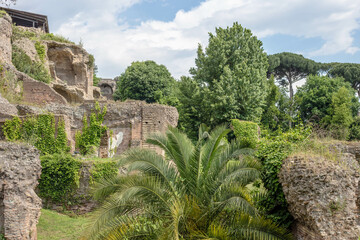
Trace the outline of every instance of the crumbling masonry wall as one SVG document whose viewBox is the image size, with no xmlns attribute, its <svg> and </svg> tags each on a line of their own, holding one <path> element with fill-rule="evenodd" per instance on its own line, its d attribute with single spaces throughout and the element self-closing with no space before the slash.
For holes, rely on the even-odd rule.
<svg viewBox="0 0 360 240">
<path fill-rule="evenodd" d="M 295 220 L 294 231 L 295 239 L 300 240 L 357 240 L 360 235 L 359 216 L 359 210 L 357 203 L 359 192 L 360 168 L 353 154 L 343 153 L 338 160 L 328 159 L 322 157 L 311 155 L 301 155 L 292 157 L 285 160 L 279 175 L 279 181 L 281 182 L 286 199 L 289 205 L 289 210 Z"/>
<path fill-rule="evenodd" d="M 41 205 L 41 200 L 36 194 L 34 190 L 38 184 L 38 180 L 41 173 L 41 166 L 38 151 L 34 148 L 27 145 L 20 144 L 22 145 L 6 142 L 0 142 L 0 233 L 4 234 L 5 239 L 10 240 L 37 240 L 37 235 L 36 226 L 40 216 Z"/>
</svg>

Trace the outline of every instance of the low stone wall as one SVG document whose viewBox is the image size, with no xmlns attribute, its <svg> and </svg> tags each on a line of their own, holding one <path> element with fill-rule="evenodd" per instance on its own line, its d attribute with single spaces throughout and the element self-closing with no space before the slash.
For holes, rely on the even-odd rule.
<svg viewBox="0 0 360 240">
<path fill-rule="evenodd" d="M 357 200 L 359 191 L 360 169 L 359 165 L 352 154 L 344 154 L 337 160 L 325 159 L 322 157 L 311 155 L 307 156 L 303 155 L 296 156 L 286 159 L 279 174 L 279 181 L 281 182 L 286 199 L 289 205 L 289 210 L 295 220 L 294 233 L 295 239 L 300 240 L 357 240 L 360 235 L 359 220 L 359 209 L 357 205 Z"/>
<path fill-rule="evenodd" d="M 42 207 L 41 200 L 36 194 L 34 190 L 38 184 L 38 180 L 41 173 L 41 168 L 38 151 L 34 148 L 27 145 L 22 145 L 5 142 L 0 142 L 0 214 L 0 233 L 2 233 L 7 240 L 33 240 L 37 239 L 37 235 L 36 226 L 39 220 L 41 207 Z"/>
</svg>

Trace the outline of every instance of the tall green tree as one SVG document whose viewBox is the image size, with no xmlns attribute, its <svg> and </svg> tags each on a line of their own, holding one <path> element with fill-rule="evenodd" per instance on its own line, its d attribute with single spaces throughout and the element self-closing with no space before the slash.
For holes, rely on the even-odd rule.
<svg viewBox="0 0 360 240">
<path fill-rule="evenodd" d="M 330 120 L 332 115 L 333 109 L 333 95 L 339 91 L 343 87 L 349 91 L 350 98 L 351 100 L 349 106 L 350 111 L 352 116 L 356 116 L 358 112 L 359 108 L 359 104 L 358 99 L 355 95 L 355 90 L 351 88 L 350 84 L 344 81 L 343 78 L 331 78 L 324 76 L 309 76 L 306 82 L 303 86 L 299 88 L 296 94 L 296 100 L 298 104 L 302 120 L 311 121 L 315 123 L 321 123 L 326 125 L 330 124 Z M 343 111 L 347 111 L 345 108 Z"/>
<path fill-rule="evenodd" d="M 119 100 L 123 101 L 127 99 L 141 100 L 145 101 L 149 103 L 159 102 L 163 97 L 171 96 L 175 81 L 165 66 L 156 64 L 154 61 L 146 61 L 142 62 L 133 62 L 118 79 L 117 84 L 117 89 L 113 95 L 115 100 Z"/>
<path fill-rule="evenodd" d="M 304 58 L 302 55 L 288 52 L 283 52 L 277 54 L 269 55 L 269 64 L 268 75 L 273 74 L 280 84 L 284 86 L 289 86 L 290 99 L 292 100 L 294 95 L 293 84 L 306 77 L 311 74 L 315 75 L 319 69 L 321 65 L 310 59 Z"/>
<path fill-rule="evenodd" d="M 350 83 L 353 88 L 358 92 L 358 96 L 360 96 L 360 64 L 350 63 L 332 63 L 328 72 L 329 77 L 343 77 L 345 81 Z"/>
<path fill-rule="evenodd" d="M 200 102 L 194 103 L 199 106 L 203 106 L 195 116 L 201 122 L 203 122 L 212 127 L 235 118 L 238 119 L 259 122 L 261 117 L 266 96 L 266 73 L 268 66 L 266 54 L 262 47 L 262 42 L 252 35 L 251 31 L 242 27 L 239 23 L 234 23 L 232 27 L 222 28 L 216 28 L 215 34 L 209 33 L 209 42 L 205 50 L 199 45 L 195 62 L 196 67 L 189 69 L 198 90 L 201 94 L 202 98 Z M 179 98 L 181 105 L 185 99 Z M 186 109 L 180 111 L 188 113 Z M 193 131 L 199 126 L 195 125 Z"/>
<path fill-rule="evenodd" d="M 351 109 L 352 100 L 353 94 L 347 88 L 343 86 L 337 92 L 332 95 L 331 118 L 331 128 L 334 133 L 336 138 L 345 140 L 348 138 L 350 133 L 349 128 L 354 121 Z"/>
<path fill-rule="evenodd" d="M 93 239 L 220 239 L 290 239 L 290 235 L 259 215 L 254 205 L 254 200 L 246 186 L 259 177 L 259 170 L 260 166 L 257 161 L 243 152 L 238 141 L 228 142 L 223 138 L 231 131 L 222 125 L 210 133 L 201 130 L 199 134 L 200 138 L 195 145 L 185 134 L 174 128 L 170 128 L 165 134 L 151 136 L 147 141 L 163 150 L 165 155 L 160 155 L 149 149 L 131 149 L 120 159 L 119 166 L 126 166 L 128 174 L 105 180 L 98 186 L 95 195 L 98 199 L 107 199 L 95 215 L 90 234 Z"/>
<path fill-rule="evenodd" d="M 293 84 L 300 80 L 305 78 L 311 74 L 316 74 L 320 68 L 320 64 L 319 64 L 312 60 L 304 57 L 302 55 L 288 52 L 284 52 L 276 54 L 270 55 L 269 54 L 268 59 L 269 63 L 268 76 L 274 75 L 277 80 L 282 86 L 289 87 L 290 101 L 291 102 L 289 115 L 292 116 L 293 112 L 293 108 L 294 94 Z M 289 125 L 291 128 L 291 121 L 289 121 Z"/>
</svg>

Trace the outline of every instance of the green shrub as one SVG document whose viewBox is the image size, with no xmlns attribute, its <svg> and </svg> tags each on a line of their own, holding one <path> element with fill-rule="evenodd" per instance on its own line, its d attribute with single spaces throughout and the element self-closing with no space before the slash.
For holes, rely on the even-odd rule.
<svg viewBox="0 0 360 240">
<path fill-rule="evenodd" d="M 42 62 L 38 62 L 32 61 L 28 55 L 21 49 L 14 45 L 13 44 L 12 51 L 12 62 L 16 68 L 18 70 L 22 72 L 39 81 L 46 83 L 50 83 L 52 79 L 49 73 L 45 67 Z"/>
<path fill-rule="evenodd" d="M 94 161 L 94 164 L 91 170 L 92 181 L 95 182 L 97 182 L 101 180 L 102 179 L 110 178 L 117 175 L 118 173 L 118 169 L 116 161 L 106 160 L 102 159 L 98 161 Z"/>
<path fill-rule="evenodd" d="M 360 117 L 356 117 L 355 119 L 354 117 L 354 121 L 350 127 L 350 140 L 360 140 Z"/>
<path fill-rule="evenodd" d="M 21 122 L 20 118 L 16 116 L 11 120 L 6 120 L 3 127 L 3 130 L 6 140 L 11 141 L 16 141 L 21 139 Z"/>
<path fill-rule="evenodd" d="M 39 41 L 38 41 L 36 42 L 35 43 L 35 48 L 41 61 L 44 62 L 46 54 L 46 49 L 44 45 Z"/>
<path fill-rule="evenodd" d="M 39 195 L 46 200 L 47 203 L 49 201 L 54 202 L 59 202 L 67 205 L 71 199 L 74 192 L 79 183 L 79 172 L 81 163 L 69 155 L 59 154 L 55 154 L 53 155 L 49 155 L 41 156 L 42 173 L 39 182 Z"/>
<path fill-rule="evenodd" d="M 231 122 L 236 138 L 240 141 L 243 146 L 251 148 L 255 148 L 258 142 L 259 134 L 259 128 L 257 124 L 253 122 L 245 121 L 241 121 L 237 119 L 233 119 Z"/>
<path fill-rule="evenodd" d="M 24 38 L 28 38 L 32 40 L 34 40 L 39 36 L 34 32 L 30 31 L 26 31 L 26 30 L 19 27 L 14 24 L 12 26 L 12 41 L 14 41 L 18 39 Z"/>
<path fill-rule="evenodd" d="M 83 155 L 93 154 L 92 149 L 99 147 L 102 135 L 107 131 L 107 127 L 102 125 L 107 109 L 105 106 L 102 110 L 99 104 L 100 103 L 96 102 L 95 107 L 95 111 L 90 114 L 89 119 L 89 125 L 88 122 L 88 116 L 84 115 L 83 120 L 83 127 L 81 132 L 76 132 L 75 137 L 76 147 L 79 151 Z"/>
<path fill-rule="evenodd" d="M 293 144 L 285 140 L 264 140 L 259 144 L 259 148 L 256 155 L 260 160 L 263 166 L 262 179 L 264 186 L 268 191 L 268 195 L 259 202 L 260 207 L 264 210 L 268 217 L 273 220 L 273 221 L 286 227 L 290 226 L 293 220 L 292 216 L 288 211 L 288 206 L 283 192 L 282 187 L 278 179 L 278 174 L 281 168 L 283 162 L 290 154 L 292 150 Z"/>
<path fill-rule="evenodd" d="M 283 133 L 280 131 L 274 136 L 262 139 L 257 150 L 256 155 L 262 163 L 263 167 L 261 178 L 264 185 L 268 192 L 267 196 L 263 198 L 259 201 L 259 206 L 267 215 L 271 219 L 277 223 L 287 228 L 292 224 L 293 220 L 291 215 L 288 211 L 288 206 L 280 183 L 278 179 L 278 174 L 282 166 L 283 161 L 296 149 L 306 144 L 307 140 L 311 133 L 311 128 L 305 127 L 301 124 L 299 124 L 287 132 Z"/>
<path fill-rule="evenodd" d="M 19 140 L 27 142 L 33 145 L 40 150 L 42 155 L 51 154 L 57 153 L 68 152 L 70 149 L 68 145 L 67 138 L 65 130 L 65 125 L 64 121 L 60 121 L 56 130 L 55 125 L 55 117 L 51 114 L 43 114 L 36 117 L 29 117 L 21 121 L 21 118 L 15 117 L 11 120 L 6 120 L 4 125 L 3 130 L 5 137 L 8 141 L 15 141 Z"/>
<path fill-rule="evenodd" d="M 11 72 L 6 70 L 0 63 L 0 95 L 6 99 L 11 103 L 18 103 L 22 100 L 23 90 L 23 82 L 18 80 L 15 75 L 15 74 Z"/>
</svg>

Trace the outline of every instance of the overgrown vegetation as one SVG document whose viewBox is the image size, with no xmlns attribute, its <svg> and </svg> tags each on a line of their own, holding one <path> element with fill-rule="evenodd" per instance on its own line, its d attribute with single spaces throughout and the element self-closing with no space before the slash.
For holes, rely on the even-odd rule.
<svg viewBox="0 0 360 240">
<path fill-rule="evenodd" d="M 43 63 L 41 62 L 32 61 L 30 57 L 21 49 L 19 48 L 15 45 L 13 45 L 12 48 L 12 62 L 16 68 L 18 70 L 22 72 L 39 81 L 46 83 L 50 83 L 52 79 L 48 71 L 45 67 Z"/>
<path fill-rule="evenodd" d="M 232 128 L 233 126 L 234 133 L 236 137 L 243 147 L 256 148 L 257 144 L 259 140 L 259 126 L 255 123 L 247 121 L 241 121 L 237 119 L 233 119 L 231 122 Z"/>
<path fill-rule="evenodd" d="M 94 108 L 94 112 L 91 113 L 90 116 L 84 115 L 83 120 L 83 127 L 81 132 L 79 131 L 75 134 L 76 147 L 82 155 L 86 155 L 94 153 L 95 149 L 99 147 L 101 138 L 106 131 L 107 131 L 107 127 L 102 125 L 107 110 L 106 106 L 101 109 L 99 104 L 100 103 L 96 102 Z M 89 124 L 87 123 L 89 119 Z"/>
<path fill-rule="evenodd" d="M 43 62 L 45 61 L 46 53 L 46 48 L 40 41 L 36 41 L 35 44 L 35 48 L 38 54 L 40 60 Z"/>
<path fill-rule="evenodd" d="M 3 65 L 0 64 L 0 92 L 1 96 L 8 100 L 11 103 L 17 103 L 21 102 L 23 93 L 23 86 L 22 82 L 17 80 L 16 75 L 4 69 Z"/>
<path fill-rule="evenodd" d="M 259 178 L 261 165 L 253 158 L 248 150 L 244 152 L 240 143 L 235 140 L 229 143 L 223 139 L 231 131 L 224 126 L 220 126 L 210 133 L 200 130 L 198 142 L 194 144 L 187 136 L 175 128 L 171 128 L 164 134 L 151 135 L 146 141 L 164 150 L 165 156 L 158 155 L 151 149 L 129 149 L 119 161 L 119 166 L 127 168 L 129 174 L 103 180 L 97 187 L 95 197 L 100 200 L 105 200 L 102 206 L 95 215 L 89 233 L 89 239 L 129 239 L 140 235 L 142 239 L 212 239 L 250 239 L 255 235 L 260 239 L 292 239 L 288 233 L 262 217 L 254 205 L 256 199 L 245 186 Z"/>
<path fill-rule="evenodd" d="M 45 206 L 49 201 L 54 202 L 59 202 L 65 205 L 71 204 L 72 197 L 79 183 L 79 172 L 81 163 L 69 155 L 59 154 L 54 154 L 52 155 L 46 155 L 41 157 L 41 161 L 42 171 L 38 186 L 39 190 L 39 194 L 45 201 Z"/>
<path fill-rule="evenodd" d="M 55 119 L 54 115 L 50 114 L 42 114 L 36 117 L 28 117 L 22 120 L 18 117 L 15 117 L 11 120 L 6 120 L 4 125 L 3 130 L 5 137 L 8 141 L 24 141 L 29 143 L 33 145 L 40 150 L 42 155 L 58 153 L 68 152 L 70 149 L 68 145 L 67 136 L 65 130 L 64 120 L 60 120 L 56 129 L 55 124 Z"/>
</svg>

